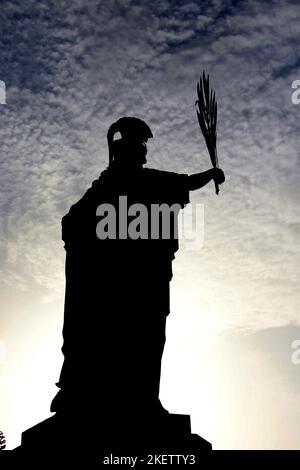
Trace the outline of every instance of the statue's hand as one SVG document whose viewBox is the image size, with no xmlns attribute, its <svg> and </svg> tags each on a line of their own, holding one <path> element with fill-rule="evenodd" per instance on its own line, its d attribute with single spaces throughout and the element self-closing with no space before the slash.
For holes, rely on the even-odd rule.
<svg viewBox="0 0 300 470">
<path fill-rule="evenodd" d="M 214 168 L 211 170 L 212 174 L 212 178 L 218 185 L 223 183 L 225 180 L 225 176 L 223 171 L 219 168 Z"/>
</svg>

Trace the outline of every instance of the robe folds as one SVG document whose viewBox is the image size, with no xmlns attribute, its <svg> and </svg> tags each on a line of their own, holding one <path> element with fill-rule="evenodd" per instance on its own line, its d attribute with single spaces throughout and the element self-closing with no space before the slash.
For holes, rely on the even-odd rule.
<svg viewBox="0 0 300 470">
<path fill-rule="evenodd" d="M 176 236 L 178 212 L 189 202 L 188 175 L 143 168 L 130 172 L 107 168 L 62 220 L 62 235 L 66 252 L 66 282 L 62 352 L 65 357 L 58 385 L 60 389 L 51 406 L 52 411 L 63 411 L 85 408 L 101 414 L 107 409 L 155 409 L 160 403 L 158 399 L 161 361 L 165 340 L 165 322 L 170 310 L 169 303 L 169 286 L 172 275 L 172 261 L 178 248 L 178 240 Z M 146 206 L 148 217 L 147 223 L 149 238 L 134 238 L 120 236 L 120 197 L 125 197 L 128 209 L 135 204 Z M 151 208 L 160 204 L 179 205 L 174 211 L 169 238 L 163 238 L 160 227 L 158 238 L 151 238 Z M 105 203 L 115 208 L 116 217 L 112 223 L 114 238 L 100 239 L 96 232 L 97 224 L 107 215 L 97 215 L 97 208 Z M 129 226 L 135 217 L 126 213 L 126 220 Z"/>
</svg>

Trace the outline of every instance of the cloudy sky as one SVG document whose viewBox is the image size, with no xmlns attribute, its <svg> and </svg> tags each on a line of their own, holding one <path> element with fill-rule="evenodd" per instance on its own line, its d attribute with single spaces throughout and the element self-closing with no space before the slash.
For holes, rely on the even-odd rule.
<svg viewBox="0 0 300 470">
<path fill-rule="evenodd" d="M 210 73 L 217 95 L 219 109 L 218 148 L 220 164 L 227 176 L 218 198 L 212 184 L 192 195 L 191 202 L 205 205 L 205 243 L 201 250 L 194 252 L 182 249 L 174 264 L 174 277 L 161 388 L 162 402 L 172 412 L 191 413 L 193 430 L 212 442 L 215 449 L 300 448 L 298 426 L 300 415 L 300 366 L 291 362 L 291 343 L 300 337 L 299 305 L 300 255 L 299 235 L 300 231 L 299 151 L 300 107 L 291 102 L 292 82 L 300 78 L 299 39 L 300 6 L 297 1 L 237 1 L 109 0 L 5 1 L 1 3 L 1 46 L 0 79 L 6 83 L 6 104 L 0 105 L 1 186 L 1 247 L 0 428 L 6 435 L 9 448 L 18 445 L 22 431 L 47 417 L 62 361 L 60 352 L 64 294 L 64 251 L 60 236 L 60 220 L 72 203 L 78 200 L 107 164 L 106 132 L 109 125 L 121 116 L 130 115 L 145 119 L 155 135 L 148 148 L 148 167 L 191 174 L 210 168 L 209 159 L 195 116 L 196 83 L 203 68 Z"/>
</svg>

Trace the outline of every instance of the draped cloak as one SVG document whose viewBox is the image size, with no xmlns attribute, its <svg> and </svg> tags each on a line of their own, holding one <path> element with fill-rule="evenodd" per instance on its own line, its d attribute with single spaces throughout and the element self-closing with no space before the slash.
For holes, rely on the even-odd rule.
<svg viewBox="0 0 300 470">
<path fill-rule="evenodd" d="M 128 208 L 133 204 L 144 204 L 151 215 L 151 204 L 178 204 L 181 209 L 189 202 L 188 175 L 145 168 L 122 172 L 116 168 L 107 168 L 62 220 L 62 238 L 65 243 L 66 257 L 66 281 L 62 353 L 65 357 L 58 386 L 61 390 L 52 402 L 52 411 L 63 411 L 67 409 L 91 409 L 95 413 L 103 413 L 106 408 L 123 409 L 153 408 L 158 400 L 161 360 L 165 339 L 165 324 L 169 309 L 169 283 L 172 277 L 172 262 L 179 247 L 173 231 L 168 239 L 163 239 L 161 233 L 158 239 L 142 239 L 118 238 L 118 208 L 120 196 L 126 196 Z M 96 228 L 100 218 L 96 213 L 100 204 L 111 204 L 116 210 L 116 238 L 98 239 Z M 176 234 L 178 210 L 174 219 L 174 229 Z M 128 223 L 134 218 L 128 216 Z M 151 223 L 149 218 L 149 231 Z"/>
</svg>

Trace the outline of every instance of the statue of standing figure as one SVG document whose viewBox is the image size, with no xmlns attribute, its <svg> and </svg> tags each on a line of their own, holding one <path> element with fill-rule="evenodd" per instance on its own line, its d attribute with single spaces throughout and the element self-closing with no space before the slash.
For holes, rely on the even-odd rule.
<svg viewBox="0 0 300 470">
<path fill-rule="evenodd" d="M 165 434 L 176 428 L 174 417 L 162 405 L 159 398 L 159 390 L 162 356 L 164 348 L 166 319 L 170 311 L 169 300 L 169 289 L 172 276 L 172 262 L 178 249 L 177 226 L 178 213 L 189 203 L 189 192 L 202 187 L 212 180 L 221 185 L 225 179 L 222 169 L 212 168 L 205 172 L 189 175 L 146 168 L 147 140 L 154 136 L 145 121 L 132 117 L 122 117 L 108 129 L 109 165 L 83 196 L 62 219 L 62 238 L 65 244 L 66 256 L 66 281 L 63 338 L 63 348 L 64 360 L 58 384 L 59 390 L 52 402 L 51 409 L 59 423 L 71 422 L 74 416 L 81 427 L 97 423 L 97 433 L 105 438 L 105 443 L 127 442 L 126 437 L 137 445 L 144 440 L 144 444 L 166 439 Z M 128 212 L 126 216 L 129 225 L 135 219 L 141 207 L 146 208 L 148 216 L 148 236 L 131 236 L 122 229 L 121 236 L 118 225 L 124 216 L 119 201 L 126 196 Z M 162 226 L 153 238 L 153 222 L 151 218 L 151 210 L 154 205 L 174 208 L 169 213 L 171 224 L 168 237 L 162 236 Z M 110 207 L 116 208 L 115 227 L 112 237 L 105 218 Z M 138 233 L 139 228 L 136 222 L 134 234 Z M 99 237 L 99 224 L 103 232 Z M 117 132 L 121 138 L 114 140 Z"/>
<path fill-rule="evenodd" d="M 146 122 L 132 117 L 124 117 L 115 122 L 108 130 L 109 166 L 92 185 L 80 201 L 73 205 L 62 221 L 62 237 L 65 243 L 66 255 L 66 282 L 65 311 L 63 332 L 64 342 L 62 350 L 65 358 L 59 382 L 60 391 L 52 404 L 52 411 L 60 412 L 91 409 L 91 413 L 102 415 L 104 411 L 116 410 L 120 413 L 133 413 L 147 410 L 151 413 L 164 412 L 159 400 L 159 389 L 161 360 L 164 347 L 166 318 L 169 313 L 169 286 L 172 276 L 172 261 L 178 248 L 178 240 L 175 236 L 178 212 L 175 211 L 172 225 L 169 239 L 151 237 L 151 206 L 165 204 L 182 209 L 189 201 L 189 191 L 201 187 L 213 178 L 223 182 L 223 170 L 215 169 L 191 176 L 145 168 L 147 150 L 146 141 L 153 136 Z M 120 196 L 127 196 L 127 206 L 141 204 L 149 210 L 148 237 L 131 239 L 127 233 L 120 238 L 118 229 L 117 236 L 99 239 L 96 230 L 99 219 L 97 212 L 98 207 L 109 204 L 115 207 L 117 213 L 116 222 L 121 219 L 119 200 Z M 121 134 L 121 139 L 113 140 L 116 133 Z"/>
</svg>

